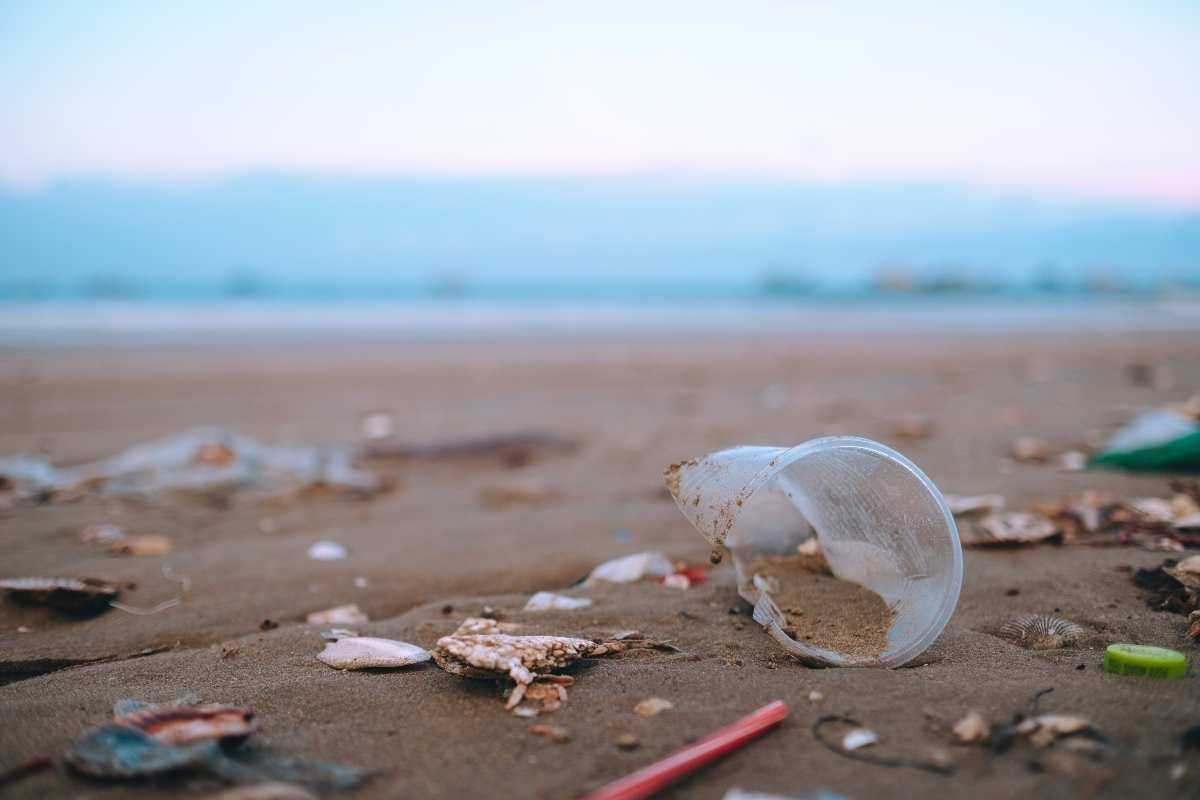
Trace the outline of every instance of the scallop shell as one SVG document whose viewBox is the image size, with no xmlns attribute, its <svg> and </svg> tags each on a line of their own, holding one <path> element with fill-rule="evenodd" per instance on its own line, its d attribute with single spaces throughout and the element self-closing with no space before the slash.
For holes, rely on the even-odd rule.
<svg viewBox="0 0 1200 800">
<path fill-rule="evenodd" d="M 324 650 L 316 657 L 327 665 L 340 669 L 392 668 L 401 667 L 428 661 L 431 656 L 429 652 L 415 645 L 400 641 L 374 637 L 346 637 L 327 644 Z"/>
<path fill-rule="evenodd" d="M 89 578 L 80 579 L 56 577 L 21 577 L 23 578 L 0 579 L 0 589 L 6 590 L 14 599 L 27 603 L 47 606 L 70 612 L 83 612 L 94 611 L 107 606 L 109 602 L 117 597 L 120 591 L 117 586 L 101 579 Z"/>
<path fill-rule="evenodd" d="M 1038 650 L 1058 649 L 1074 644 L 1085 636 L 1085 630 L 1080 625 L 1065 619 L 1048 615 L 1027 615 L 1010 621 L 1001 627 L 1000 635 L 1027 649 Z"/>
<path fill-rule="evenodd" d="M 183 705 L 165 705 L 153 706 L 113 717 L 115 724 L 138 729 L 149 736 L 165 744 L 178 746 L 205 741 L 243 739 L 258 730 L 254 708 L 217 704 L 191 706 Z"/>
</svg>

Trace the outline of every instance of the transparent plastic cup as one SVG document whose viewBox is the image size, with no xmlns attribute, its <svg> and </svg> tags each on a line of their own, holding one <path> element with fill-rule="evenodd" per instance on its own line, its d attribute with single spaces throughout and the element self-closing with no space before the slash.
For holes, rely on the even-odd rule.
<svg viewBox="0 0 1200 800">
<path fill-rule="evenodd" d="M 915 464 L 893 449 L 862 437 L 817 438 L 794 447 L 737 447 L 668 468 L 665 481 L 682 512 L 713 546 L 727 548 L 737 569 L 738 593 L 754 606 L 754 617 L 783 648 L 809 663 L 839 666 L 900 666 L 915 658 L 935 642 L 955 609 L 962 581 L 962 551 L 954 520 L 939 490 Z M 795 555 L 797 548 L 813 535 L 836 577 L 863 585 L 881 596 L 894 613 L 883 654 L 872 657 L 853 656 L 792 639 L 784 630 L 784 617 L 768 593 L 756 587 L 747 566 L 762 555 Z"/>
</svg>

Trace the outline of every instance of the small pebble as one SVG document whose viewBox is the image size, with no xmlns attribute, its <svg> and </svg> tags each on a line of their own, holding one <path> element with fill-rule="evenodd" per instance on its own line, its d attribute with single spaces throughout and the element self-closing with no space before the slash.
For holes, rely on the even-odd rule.
<svg viewBox="0 0 1200 800">
<path fill-rule="evenodd" d="M 263 631 L 273 630 L 279 627 L 278 623 L 270 619 L 264 619 L 259 625 L 259 629 Z"/>
<path fill-rule="evenodd" d="M 616 746 L 622 750 L 632 750 L 637 749 L 640 745 L 640 739 L 635 735 L 631 733 L 626 733 L 620 735 L 616 740 Z"/>
</svg>

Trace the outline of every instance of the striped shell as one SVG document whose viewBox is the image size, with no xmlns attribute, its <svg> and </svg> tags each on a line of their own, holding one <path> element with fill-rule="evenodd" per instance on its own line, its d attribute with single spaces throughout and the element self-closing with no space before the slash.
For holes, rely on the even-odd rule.
<svg viewBox="0 0 1200 800">
<path fill-rule="evenodd" d="M 245 738 L 257 730 L 258 726 L 253 708 L 218 704 L 192 706 L 182 705 L 169 705 L 151 706 L 126 714 L 115 715 L 114 724 L 137 729 L 165 744 L 178 746 L 198 742 Z"/>
<path fill-rule="evenodd" d="M 999 631 L 1000 635 L 1027 649 L 1038 650 L 1057 649 L 1075 644 L 1085 635 L 1085 630 L 1080 625 L 1065 619 L 1049 615 L 1027 615 L 1007 622 Z"/>
<path fill-rule="evenodd" d="M 0 579 L 0 590 L 6 590 L 14 599 L 31 604 L 48 606 L 70 612 L 89 612 L 104 607 L 119 594 L 119 587 L 100 579 L 88 578 L 81 579 L 57 577 L 23 577 L 19 578 Z"/>
</svg>

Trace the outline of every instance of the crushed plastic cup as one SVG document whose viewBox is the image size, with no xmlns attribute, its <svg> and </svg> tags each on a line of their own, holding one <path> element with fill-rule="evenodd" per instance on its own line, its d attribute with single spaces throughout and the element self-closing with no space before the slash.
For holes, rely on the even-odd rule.
<svg viewBox="0 0 1200 800">
<path fill-rule="evenodd" d="M 962 578 L 962 553 L 956 525 L 941 493 L 915 464 L 894 449 L 864 438 L 843 436 L 815 439 L 790 448 L 747 446 L 722 451 L 667 468 L 666 483 L 681 511 L 715 548 L 728 549 L 736 568 L 739 594 L 754 607 L 753 617 L 785 649 L 805 662 L 836 666 L 900 666 L 917 657 L 933 644 L 951 617 L 958 599 Z M 784 630 L 785 618 L 769 594 L 757 588 L 747 566 L 763 555 L 795 555 L 799 547 L 814 536 L 835 577 L 865 586 L 883 598 L 893 613 L 885 650 L 876 657 L 854 656 L 793 639 Z"/>
</svg>

